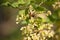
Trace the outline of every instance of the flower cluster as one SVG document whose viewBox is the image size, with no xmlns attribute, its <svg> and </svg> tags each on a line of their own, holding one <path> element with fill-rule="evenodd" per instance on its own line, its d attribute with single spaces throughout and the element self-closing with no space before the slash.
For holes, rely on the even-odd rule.
<svg viewBox="0 0 60 40">
<path fill-rule="evenodd" d="M 54 26 L 52 22 L 50 22 L 50 20 L 48 18 L 49 15 L 51 15 L 51 11 L 48 10 L 47 12 L 45 11 L 37 11 L 33 9 L 32 4 L 31 6 L 30 4 L 29 9 L 27 14 L 25 14 L 25 10 L 20 11 L 18 16 L 17 17 L 17 22 L 20 22 L 20 24 L 23 24 L 21 25 L 26 24 L 26 25 L 21 27 L 20 29 L 22 32 L 23 37 L 24 36 L 23 40 L 47 40 L 49 38 L 53 37 L 55 33 L 53 29 Z M 17 24 L 18 24 L 19 23 L 17 23 Z"/>
</svg>

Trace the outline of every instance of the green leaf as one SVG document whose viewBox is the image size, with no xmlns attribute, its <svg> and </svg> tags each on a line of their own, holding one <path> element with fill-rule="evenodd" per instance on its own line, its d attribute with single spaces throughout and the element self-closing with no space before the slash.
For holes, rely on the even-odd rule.
<svg viewBox="0 0 60 40">
<path fill-rule="evenodd" d="M 29 5 L 31 0 L 26 0 L 25 3 L 27 5 Z"/>
<path fill-rule="evenodd" d="M 21 22 L 22 25 L 27 24 L 27 20 L 26 22 L 25 20 Z"/>
<path fill-rule="evenodd" d="M 11 6 L 15 8 L 19 6 L 20 5 L 16 2 L 12 3 Z"/>
<path fill-rule="evenodd" d="M 49 18 L 48 17 L 44 19 L 42 17 L 42 22 L 51 22 Z"/>
<path fill-rule="evenodd" d="M 18 0 L 18 3 L 21 4 L 25 4 L 24 0 Z"/>
<path fill-rule="evenodd" d="M 45 11 L 45 8 L 40 6 L 41 7 L 34 8 L 38 11 Z"/>
<path fill-rule="evenodd" d="M 33 8 L 37 11 L 45 11 L 47 9 L 41 6 L 39 6 L 36 4 L 32 4 Z"/>
<path fill-rule="evenodd" d="M 29 14 L 28 13 L 28 7 L 25 11 L 25 15 Z"/>
<path fill-rule="evenodd" d="M 48 0 L 44 2 L 46 3 L 45 4 L 49 6 L 56 2 L 57 1 L 59 0 Z"/>
<path fill-rule="evenodd" d="M 29 18 L 30 17 L 26 18 L 27 25 L 29 22 Z"/>
<path fill-rule="evenodd" d="M 19 14 L 25 14 L 25 10 L 21 10 L 20 9 Z"/>
<path fill-rule="evenodd" d="M 18 0 L 18 3 L 21 4 L 26 4 L 26 5 L 30 4 L 30 0 Z"/>
<path fill-rule="evenodd" d="M 39 3 L 44 2 L 47 0 L 35 0 L 36 5 L 37 4 L 41 4 Z"/>
<path fill-rule="evenodd" d="M 6 2 L 1 4 L 2 5 L 8 6 L 8 4 L 11 4 L 9 2 Z"/>
<path fill-rule="evenodd" d="M 54 19 L 52 15 L 50 16 L 48 16 L 48 17 L 51 22 L 55 22 L 56 21 L 55 17 Z"/>
</svg>

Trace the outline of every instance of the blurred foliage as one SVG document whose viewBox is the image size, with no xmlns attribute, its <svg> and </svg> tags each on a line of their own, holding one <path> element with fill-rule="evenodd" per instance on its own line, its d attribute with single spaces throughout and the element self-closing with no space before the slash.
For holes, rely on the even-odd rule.
<svg viewBox="0 0 60 40">
<path fill-rule="evenodd" d="M 20 30 L 22 31 L 22 35 L 25 37 L 21 40 L 60 40 L 59 36 L 60 38 L 60 0 L 11 0 L 13 1 L 9 0 L 11 1 L 8 0 L 3 2 L 2 0 L 0 2 L 1 5 L 10 6 L 14 8 L 20 9 L 19 10 L 16 20 L 16 24 L 19 24 L 20 26 Z"/>
</svg>

